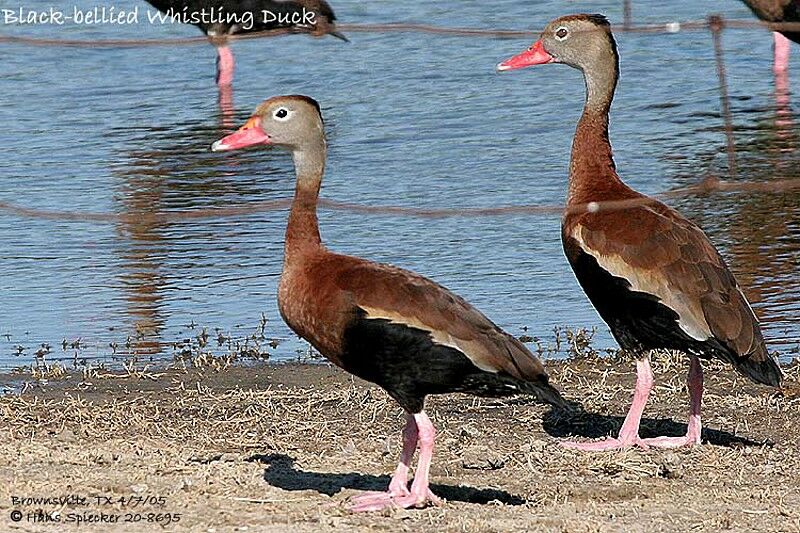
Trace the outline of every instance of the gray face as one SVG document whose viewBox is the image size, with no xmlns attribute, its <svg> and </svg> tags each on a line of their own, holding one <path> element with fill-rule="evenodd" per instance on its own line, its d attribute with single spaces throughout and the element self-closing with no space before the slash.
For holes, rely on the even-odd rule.
<svg viewBox="0 0 800 533">
<path fill-rule="evenodd" d="M 270 140 L 270 144 L 287 148 L 292 150 L 318 143 L 323 136 L 323 125 L 321 117 L 316 107 L 309 101 L 295 97 L 278 97 L 266 101 L 258 107 L 255 114 L 261 118 L 260 127 Z"/>
<path fill-rule="evenodd" d="M 599 25 L 591 20 L 567 17 L 563 17 L 549 23 L 540 37 L 545 50 L 557 61 L 585 71 L 590 70 L 600 62 L 615 60 L 613 39 L 607 26 Z"/>
</svg>

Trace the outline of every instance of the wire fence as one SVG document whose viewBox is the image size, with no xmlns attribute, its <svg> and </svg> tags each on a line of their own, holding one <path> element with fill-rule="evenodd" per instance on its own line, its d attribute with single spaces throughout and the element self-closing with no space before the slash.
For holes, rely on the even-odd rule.
<svg viewBox="0 0 800 533">
<path fill-rule="evenodd" d="M 337 24 L 335 28 L 344 33 L 416 33 L 499 39 L 532 38 L 540 33 L 542 29 L 521 29 L 446 27 L 413 23 L 387 23 L 383 24 Z M 616 33 L 631 33 L 670 34 L 691 31 L 704 31 L 713 30 L 712 26 L 719 24 L 726 29 L 758 29 L 789 32 L 800 32 L 800 22 L 787 22 L 775 23 L 735 19 L 725 19 L 717 15 L 711 15 L 705 19 L 643 24 L 624 23 L 620 25 L 612 25 L 612 31 Z M 0 43 L 39 46 L 102 48 L 164 46 L 185 46 L 208 42 L 208 38 L 201 36 L 196 37 L 132 39 L 63 39 L 0 35 Z M 231 41 L 269 38 L 304 33 L 295 29 L 282 28 L 266 31 L 225 36 Z"/>
<path fill-rule="evenodd" d="M 800 189 L 800 178 L 776 177 L 768 182 L 750 182 L 737 180 L 736 146 L 721 37 L 724 30 L 761 28 L 776 31 L 800 31 L 800 23 L 772 23 L 742 20 L 729 20 L 717 15 L 711 15 L 703 20 L 634 25 L 631 20 L 630 0 L 625 0 L 623 24 L 611 26 L 613 32 L 652 33 L 675 33 L 683 31 L 707 31 L 711 33 L 719 85 L 721 112 L 724 122 L 729 181 L 713 176 L 706 176 L 693 185 L 656 194 L 653 198 L 645 197 L 618 201 L 594 202 L 566 207 L 562 205 L 521 205 L 478 208 L 425 208 L 367 205 L 329 200 L 320 200 L 321 208 L 373 215 L 390 215 L 428 218 L 518 215 L 561 215 L 567 212 L 572 213 L 618 210 L 650 204 L 660 199 L 725 192 L 730 193 L 783 193 Z M 79 212 L 37 209 L 0 201 L 0 211 L 16 217 L 83 222 L 113 222 L 145 218 L 159 220 L 201 219 L 248 215 L 261 212 L 284 209 L 290 205 L 291 199 L 252 202 L 245 205 L 130 215 L 113 213 Z M 336 29 L 348 33 L 389 33 L 406 32 L 492 38 L 533 38 L 540 32 L 531 30 L 504 29 L 454 28 L 417 24 L 394 23 L 390 24 L 339 24 Z M 179 46 L 207 42 L 207 38 L 137 39 L 86 40 L 50 39 L 0 35 L 0 44 L 43 46 L 102 48 L 119 47 Z M 230 36 L 234 40 L 269 38 L 297 32 L 287 28 L 258 33 Z"/>
<path fill-rule="evenodd" d="M 423 208 L 399 206 L 369 205 L 325 199 L 319 199 L 320 208 L 369 215 L 384 215 L 426 218 L 476 217 L 491 217 L 515 215 L 560 215 L 568 213 L 578 213 L 622 210 L 656 203 L 662 199 L 728 192 L 781 193 L 800 189 L 800 178 L 779 179 L 766 182 L 737 182 L 722 180 L 716 177 L 707 177 L 696 184 L 659 193 L 652 196 L 613 201 L 593 202 L 568 206 L 558 205 L 517 205 L 490 207 L 441 208 Z M 37 209 L 0 201 L 0 211 L 22 218 L 29 218 L 81 222 L 140 222 L 144 221 L 163 222 L 193 219 L 212 219 L 224 217 L 253 215 L 257 213 L 285 209 L 291 205 L 292 200 L 288 198 L 253 202 L 237 206 L 207 208 L 127 214 Z"/>
</svg>

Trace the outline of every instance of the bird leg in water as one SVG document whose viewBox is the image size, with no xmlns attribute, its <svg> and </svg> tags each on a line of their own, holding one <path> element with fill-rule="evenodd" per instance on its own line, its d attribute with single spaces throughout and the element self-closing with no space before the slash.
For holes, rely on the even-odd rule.
<svg viewBox="0 0 800 533">
<path fill-rule="evenodd" d="M 227 44 L 226 44 L 216 46 L 218 55 L 217 60 L 217 73 L 216 81 L 219 87 L 232 85 L 235 63 L 232 51 Z"/>
<path fill-rule="evenodd" d="M 774 44 L 774 57 L 773 70 L 776 74 L 786 72 L 788 68 L 788 64 L 790 53 L 790 40 L 779 32 L 773 32 Z"/>
<path fill-rule="evenodd" d="M 224 129 L 233 130 L 235 129 L 235 120 L 233 98 L 233 89 L 231 85 L 218 85 L 219 97 L 220 124 Z"/>
<path fill-rule="evenodd" d="M 405 508 L 422 506 L 427 503 L 440 504 L 439 499 L 429 489 L 429 472 L 432 456 L 435 437 L 435 428 L 424 411 L 414 415 L 407 413 L 407 422 L 403 432 L 403 448 L 400 461 L 392 478 L 387 492 L 367 493 L 354 498 L 350 510 L 355 512 L 376 511 L 392 507 L 400 507 Z M 409 466 L 418 443 L 420 455 L 414 479 L 410 491 L 407 486 Z"/>
</svg>

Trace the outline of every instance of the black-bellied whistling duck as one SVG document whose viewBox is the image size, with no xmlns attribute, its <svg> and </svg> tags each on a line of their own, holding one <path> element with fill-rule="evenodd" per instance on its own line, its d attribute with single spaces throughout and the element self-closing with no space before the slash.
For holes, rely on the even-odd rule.
<svg viewBox="0 0 800 533">
<path fill-rule="evenodd" d="M 775 23 L 788 22 L 800 23 L 800 0 L 742 0 L 758 18 L 766 22 L 771 22 Z M 774 42 L 774 59 L 773 68 L 775 72 L 783 72 L 787 70 L 790 51 L 789 39 L 800 44 L 800 30 L 793 31 L 779 31 L 773 32 Z"/>
<path fill-rule="evenodd" d="M 221 87 L 230 85 L 233 80 L 234 58 L 225 38 L 229 35 L 252 33 L 285 28 L 300 33 L 308 33 L 316 36 L 331 35 L 346 41 L 346 37 L 337 31 L 334 23 L 336 17 L 330 5 L 324 0 L 145 0 L 150 4 L 167 15 L 192 24 L 200 28 L 217 48 L 217 82 Z"/>
<path fill-rule="evenodd" d="M 666 447 L 700 444 L 701 432 L 702 367 L 699 358 L 717 358 L 730 362 L 740 372 L 757 383 L 779 386 L 782 375 L 776 360 L 767 351 L 757 319 L 722 257 L 700 228 L 663 203 L 648 198 L 625 185 L 617 175 L 608 133 L 608 115 L 618 79 L 618 52 L 608 22 L 604 16 L 580 14 L 559 18 L 548 24 L 538 40 L 525 51 L 497 65 L 503 71 L 550 63 L 563 63 L 583 71 L 587 90 L 585 106 L 575 134 L 569 169 L 568 208 L 562 222 L 562 242 L 567 257 L 581 286 L 623 349 L 637 356 L 637 380 L 633 402 L 618 437 L 600 442 L 563 444 L 581 449 L 604 450 L 636 445 Z M 648 351 L 659 349 L 681 350 L 689 356 L 690 417 L 686 437 L 639 438 L 640 419 L 653 383 Z M 602 202 L 628 200 L 643 204 L 620 210 L 602 210 Z"/>
<path fill-rule="evenodd" d="M 320 241 L 316 208 L 326 157 L 326 144 L 319 104 L 306 96 L 284 96 L 265 100 L 242 129 L 214 143 L 212 150 L 223 151 L 264 144 L 282 147 L 292 152 L 297 177 L 295 193 L 286 232 L 284 264 L 278 291 L 279 311 L 287 324 L 331 361 L 352 374 L 381 386 L 407 412 L 401 459 L 386 493 L 369 493 L 356 498 L 352 509 L 358 511 L 377 510 L 390 506 L 409 507 L 438 502 L 429 489 L 429 474 L 435 430 L 423 407 L 426 395 L 457 392 L 486 396 L 530 394 L 545 402 L 563 406 L 564 400 L 550 384 L 541 362 L 518 340 L 503 331 L 463 299 L 430 280 L 406 270 L 328 251 Z M 419 462 L 410 491 L 407 485 L 409 464 L 419 444 Z"/>
</svg>

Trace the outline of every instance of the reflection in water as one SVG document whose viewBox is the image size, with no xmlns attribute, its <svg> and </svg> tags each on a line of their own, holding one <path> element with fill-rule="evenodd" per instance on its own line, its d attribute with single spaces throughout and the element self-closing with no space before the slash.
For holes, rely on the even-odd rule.
<svg viewBox="0 0 800 533">
<path fill-rule="evenodd" d="M 787 70 L 775 71 L 775 97 L 776 107 L 775 130 L 776 134 L 779 138 L 787 140 L 787 146 L 782 150 L 794 151 L 794 137 L 792 133 L 793 122 L 790 104 L 789 75 Z"/>
<path fill-rule="evenodd" d="M 121 268 L 117 275 L 125 292 L 127 323 L 132 331 L 127 348 L 130 355 L 153 355 L 161 353 L 165 346 L 179 340 L 169 328 L 175 292 L 187 291 L 181 301 L 206 298 L 211 285 L 225 281 L 219 278 L 219 263 L 209 263 L 208 258 L 217 253 L 226 253 L 248 244 L 249 232 L 238 218 L 176 220 L 163 217 L 171 211 L 221 207 L 263 198 L 272 192 L 270 185 L 276 181 L 270 174 L 285 176 L 285 169 L 272 169 L 262 160 L 254 161 L 252 155 L 226 158 L 209 152 L 210 140 L 230 132 L 226 120 L 238 121 L 232 109 L 222 109 L 223 102 L 229 102 L 230 92 L 225 95 L 220 91 L 220 126 L 211 128 L 179 125 L 117 130 L 116 134 L 144 138 L 147 149 L 125 151 L 122 164 L 113 173 L 121 179 L 118 197 L 122 217 L 118 227 Z M 282 221 L 284 217 L 266 213 L 258 216 Z M 266 170 L 266 177 L 253 172 L 254 162 L 262 173 Z M 225 233 L 234 235 L 228 242 L 222 237 Z M 191 286 L 200 287 L 197 292 L 185 290 Z M 242 258 L 234 254 L 237 264 Z M 271 264 L 265 271 L 275 270 Z M 236 284 L 244 283 L 234 278 Z"/>
<path fill-rule="evenodd" d="M 235 126 L 235 117 L 232 85 L 223 85 L 219 87 L 219 101 L 220 125 L 223 130 L 232 130 Z"/>
<path fill-rule="evenodd" d="M 163 236 L 168 223 L 160 215 L 164 212 L 163 189 L 176 181 L 169 178 L 172 171 L 184 172 L 191 164 L 191 158 L 180 157 L 186 153 L 187 143 L 184 131 L 178 135 L 179 140 L 168 150 L 135 151 L 128 154 L 131 164 L 118 173 L 124 184 L 121 191 L 122 219 L 118 228 L 119 236 L 130 241 L 121 254 L 124 264 L 120 279 L 122 286 L 126 288 L 129 314 L 133 322 L 134 333 L 126 347 L 131 355 L 156 355 L 162 352 L 162 340 L 160 334 L 165 324 L 161 312 L 165 280 L 161 274 L 168 243 Z M 220 131 L 227 132 L 234 128 L 235 116 L 232 85 L 228 82 L 219 86 L 219 115 Z M 193 191 L 202 199 L 209 191 L 182 187 L 180 196 L 190 205 Z M 148 135 L 150 142 L 157 145 L 159 141 Z M 169 161 L 167 165 L 162 164 L 165 160 Z"/>
<path fill-rule="evenodd" d="M 701 197 L 685 199 L 690 215 L 699 219 L 714 241 L 725 246 L 726 254 L 739 282 L 758 314 L 772 349 L 795 348 L 800 340 L 786 328 L 800 312 L 800 260 L 800 192 L 795 190 L 777 194 L 753 193 L 711 197 L 708 202 Z M 752 109 L 734 115 L 739 124 L 736 129 L 737 164 L 739 169 L 739 180 L 767 182 L 800 177 L 800 155 L 796 149 L 797 132 L 790 105 L 790 97 L 786 72 L 776 73 L 775 107 Z M 702 218 L 696 215 L 698 211 L 705 214 Z"/>
<path fill-rule="evenodd" d="M 123 172 L 124 185 L 121 191 L 122 219 L 118 227 L 118 233 L 123 241 L 130 241 L 128 245 L 123 245 L 121 254 L 123 261 L 120 276 L 121 286 L 125 288 L 128 307 L 134 330 L 127 350 L 130 355 L 154 355 L 161 352 L 160 333 L 165 323 L 161 314 L 164 281 L 161 274 L 165 252 L 163 233 L 164 222 L 157 217 L 161 209 L 162 185 L 157 167 L 147 171 L 141 168 L 134 172 Z M 142 160 L 143 167 L 152 160 Z"/>
</svg>

